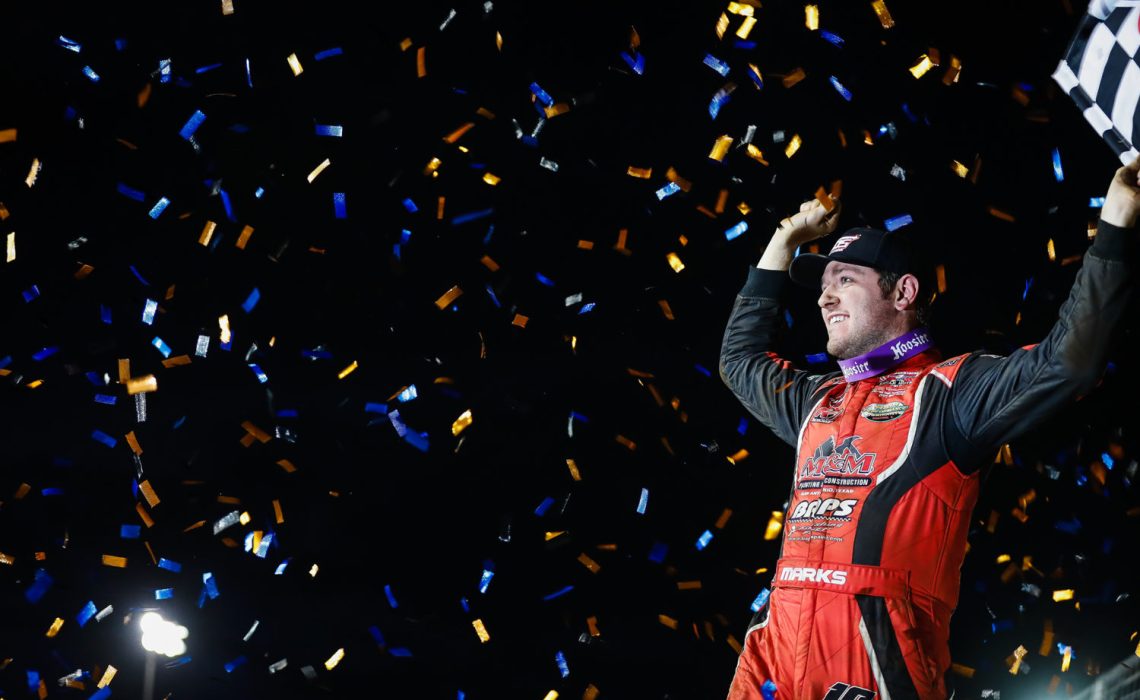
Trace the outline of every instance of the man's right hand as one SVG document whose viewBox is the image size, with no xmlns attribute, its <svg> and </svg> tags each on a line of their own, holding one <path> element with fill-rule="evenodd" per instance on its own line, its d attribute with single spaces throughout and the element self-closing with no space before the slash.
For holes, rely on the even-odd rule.
<svg viewBox="0 0 1140 700">
<path fill-rule="evenodd" d="M 841 206 L 838 197 L 831 197 L 834 205 L 829 212 L 817 198 L 802 203 L 798 212 L 792 216 L 782 220 L 776 233 L 785 237 L 786 241 L 794 248 L 832 233 L 836 228 L 838 222 Z"/>
<path fill-rule="evenodd" d="M 1140 173 L 1140 158 L 1136 158 L 1131 164 L 1119 168 L 1115 173 L 1107 192 L 1105 202 L 1102 208 L 1100 218 L 1108 223 L 1124 228 L 1131 228 L 1135 227 L 1140 216 L 1140 184 L 1138 184 L 1138 173 Z"/>
</svg>

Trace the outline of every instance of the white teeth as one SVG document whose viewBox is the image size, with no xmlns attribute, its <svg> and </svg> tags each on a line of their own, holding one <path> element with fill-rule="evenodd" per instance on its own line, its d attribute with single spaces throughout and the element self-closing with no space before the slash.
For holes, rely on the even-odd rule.
<svg viewBox="0 0 1140 700">
<path fill-rule="evenodd" d="M 829 325 L 834 325 L 847 319 L 848 317 L 844 315 L 838 315 L 833 317 L 829 321 Z"/>
</svg>

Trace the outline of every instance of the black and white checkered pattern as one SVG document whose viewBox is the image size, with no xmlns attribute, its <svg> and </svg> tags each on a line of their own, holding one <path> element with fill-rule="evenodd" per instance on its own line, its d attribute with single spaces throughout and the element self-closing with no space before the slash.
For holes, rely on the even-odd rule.
<svg viewBox="0 0 1140 700">
<path fill-rule="evenodd" d="M 1140 96 L 1140 62 L 1136 56 L 1140 48 L 1140 0 L 1091 0 L 1063 59 L 1059 64 L 1052 77 L 1080 108 L 1087 120 L 1126 165 L 1140 155 L 1134 144 L 1140 137 L 1140 114 L 1137 109 Z"/>
</svg>

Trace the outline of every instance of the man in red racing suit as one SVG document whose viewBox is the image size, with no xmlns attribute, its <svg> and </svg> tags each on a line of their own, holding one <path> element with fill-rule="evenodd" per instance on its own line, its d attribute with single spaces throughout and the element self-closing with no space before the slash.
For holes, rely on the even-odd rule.
<svg viewBox="0 0 1140 700">
<path fill-rule="evenodd" d="M 811 201 L 780 225 L 736 300 L 724 336 L 720 362 L 721 377 L 750 413 L 796 450 L 795 472 L 771 594 L 749 625 L 728 696 L 730 700 L 888 700 L 948 698 L 949 621 L 956 606 L 969 523 L 979 490 L 979 472 L 999 447 L 1095 386 L 1105 366 L 1108 340 L 1131 295 L 1140 198 L 1140 159 L 1118 170 L 1109 187 L 1095 237 L 1054 327 L 1041 343 L 1002 357 L 977 353 L 942 359 L 921 325 L 925 293 L 911 254 L 900 236 L 862 227 L 845 232 L 826 255 L 793 255 L 798 246 L 835 231 L 839 202 Z M 781 306 L 778 300 L 789 276 L 822 291 L 818 301 L 828 333 L 828 352 L 840 359 L 841 373 L 819 375 L 798 370 L 772 352 Z"/>
</svg>

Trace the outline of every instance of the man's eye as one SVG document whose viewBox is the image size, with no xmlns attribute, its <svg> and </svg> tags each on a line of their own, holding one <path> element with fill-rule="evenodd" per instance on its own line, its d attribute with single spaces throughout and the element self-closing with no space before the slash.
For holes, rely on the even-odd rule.
<svg viewBox="0 0 1140 700">
<path fill-rule="evenodd" d="M 852 279 L 852 278 L 844 276 L 840 278 L 841 283 L 847 283 L 853 280 Z"/>
</svg>

